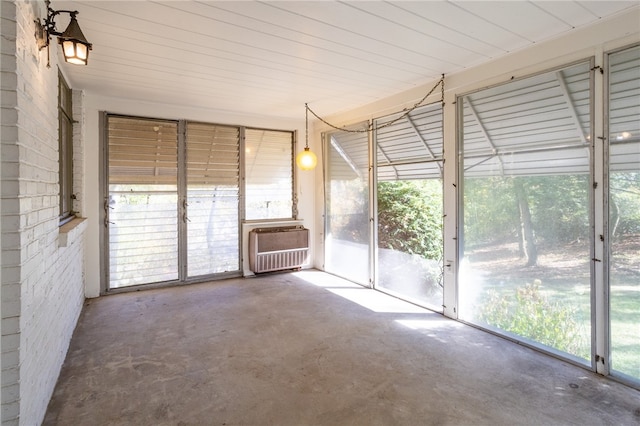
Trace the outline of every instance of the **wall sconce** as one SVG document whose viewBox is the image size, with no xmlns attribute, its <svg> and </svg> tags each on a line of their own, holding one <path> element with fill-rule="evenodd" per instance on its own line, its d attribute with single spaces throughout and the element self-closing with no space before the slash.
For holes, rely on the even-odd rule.
<svg viewBox="0 0 640 426">
<path fill-rule="evenodd" d="M 47 67 L 50 67 L 49 52 L 50 39 L 52 35 L 58 36 L 58 42 L 62 47 L 64 57 L 66 62 L 81 65 L 87 65 L 89 52 L 92 48 L 92 44 L 88 42 L 82 32 L 76 19 L 77 11 L 60 10 L 56 11 L 50 7 L 50 0 L 46 0 L 47 12 L 47 17 L 42 24 L 39 20 L 35 20 L 36 26 L 36 31 L 35 36 L 39 50 L 47 47 Z M 56 31 L 55 17 L 62 13 L 68 13 L 71 19 L 69 24 L 63 33 Z"/>
<path fill-rule="evenodd" d="M 305 147 L 303 151 L 299 153 L 296 157 L 296 163 L 300 169 L 305 170 L 312 170 L 316 167 L 317 163 L 317 158 L 316 154 L 311 151 L 308 146 L 308 106 L 309 105 L 305 104 L 305 123 L 306 127 L 305 140 Z"/>
</svg>

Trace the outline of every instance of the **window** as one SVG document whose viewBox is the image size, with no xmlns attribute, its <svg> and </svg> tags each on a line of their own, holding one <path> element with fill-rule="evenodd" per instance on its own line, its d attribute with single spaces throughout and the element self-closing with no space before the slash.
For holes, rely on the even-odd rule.
<svg viewBox="0 0 640 426">
<path fill-rule="evenodd" d="M 459 314 L 462 319 L 573 358 L 578 362 L 588 363 L 591 357 L 590 197 L 591 81 L 591 63 L 585 62 L 570 67 L 511 82 L 464 96 L 458 99 L 462 131 L 463 164 L 462 168 L 463 200 L 460 273 L 459 280 Z"/>
<path fill-rule="evenodd" d="M 362 123 L 346 131 L 328 133 L 324 135 L 326 176 L 325 187 L 326 206 L 325 241 L 325 271 L 367 286 L 370 284 L 371 274 L 370 246 L 371 242 L 369 180 L 369 140 L 368 133 L 360 131 L 368 128 L 368 123 Z"/>
<path fill-rule="evenodd" d="M 246 128 L 245 133 L 246 218 L 250 220 L 291 218 L 293 214 L 293 153 L 294 133 L 290 131 L 283 131 Z"/>
<path fill-rule="evenodd" d="M 72 101 L 72 92 L 61 73 L 59 73 L 59 102 L 58 107 L 59 129 L 59 177 L 60 195 L 59 204 L 60 208 L 59 215 L 61 225 L 69 221 L 74 217 L 73 206 L 73 199 L 75 198 L 73 192 L 73 124 Z"/>
<path fill-rule="evenodd" d="M 442 181 L 443 165 L 443 129 L 442 106 L 438 103 L 420 107 L 408 113 L 399 113 L 376 120 L 373 125 L 377 129 L 375 137 L 377 232 L 377 270 L 376 285 L 385 291 L 421 305 L 429 306 L 436 310 L 442 310 L 443 300 L 443 185 Z"/>
<path fill-rule="evenodd" d="M 239 274 L 241 258 L 241 207 L 244 201 L 247 219 L 254 220 L 289 218 L 293 217 L 293 154 L 294 132 L 262 129 L 178 120 L 166 120 L 105 114 L 106 157 L 103 196 L 106 250 L 105 254 L 105 287 L 111 289 L 165 282 L 187 282 L 213 276 L 234 276 Z M 241 176 L 245 173 L 246 197 L 242 199 Z"/>
<path fill-rule="evenodd" d="M 609 252 L 608 267 L 610 334 L 610 365 L 614 374 L 626 376 L 637 382 L 640 378 L 640 302 L 640 100 L 640 45 L 613 53 L 609 56 L 608 79 L 609 102 L 608 107 L 608 136 L 609 162 L 608 201 Z"/>
</svg>

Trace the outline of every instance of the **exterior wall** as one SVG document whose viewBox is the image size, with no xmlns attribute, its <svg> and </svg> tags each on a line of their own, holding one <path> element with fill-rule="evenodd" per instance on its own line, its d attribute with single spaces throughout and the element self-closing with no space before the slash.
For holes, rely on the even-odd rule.
<svg viewBox="0 0 640 426">
<path fill-rule="evenodd" d="M 34 36 L 34 20 L 45 13 L 44 2 L 2 1 L 2 70 L 3 110 L 2 121 L 2 322 L 2 423 L 33 425 L 42 422 L 84 300 L 84 224 L 78 220 L 63 229 L 59 228 L 58 142 L 57 97 L 58 78 L 56 44 L 52 39 L 51 54 L 51 68 L 46 68 L 46 51 L 38 52 Z M 78 132 L 76 145 L 83 145 Z M 11 32 L 16 35 L 9 39 Z"/>
<path fill-rule="evenodd" d="M 0 380 L 2 408 L 0 412 L 0 419 L 3 423 L 9 420 L 17 419 L 19 415 L 19 322 L 21 293 L 19 282 L 20 278 L 19 255 L 20 236 L 18 230 L 20 221 L 17 203 L 18 185 L 17 143 L 18 137 L 17 113 L 16 38 L 17 29 L 16 18 L 16 8 L 13 2 L 1 1 L 0 6 L 1 21 L 0 28 L 1 78 L 1 137 L 0 152 L 1 156 L 0 175 L 1 185 L 0 189 L 1 217 L 2 265 L 0 282 L 1 312 L 0 328 L 1 336 Z"/>
</svg>

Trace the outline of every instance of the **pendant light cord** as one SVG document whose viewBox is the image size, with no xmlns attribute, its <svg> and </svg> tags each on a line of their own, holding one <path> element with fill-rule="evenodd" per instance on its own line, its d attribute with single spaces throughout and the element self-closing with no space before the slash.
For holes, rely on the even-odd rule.
<svg viewBox="0 0 640 426">
<path fill-rule="evenodd" d="M 339 127 L 329 122 L 317 114 L 305 103 L 306 136 L 307 144 L 308 147 L 308 113 L 310 112 L 319 120 L 331 128 L 341 131 L 352 133 L 365 133 L 370 131 L 374 131 L 388 127 L 405 118 L 406 117 L 417 108 L 421 106 L 426 100 L 440 85 L 441 89 L 441 104 L 443 108 L 445 104 L 444 99 L 444 81 L 445 77 L 443 73 L 441 78 L 427 94 L 410 108 L 406 108 L 402 110 L 403 114 L 390 121 L 372 128 L 372 121 L 369 121 L 368 129 L 347 129 L 344 127 Z"/>
</svg>

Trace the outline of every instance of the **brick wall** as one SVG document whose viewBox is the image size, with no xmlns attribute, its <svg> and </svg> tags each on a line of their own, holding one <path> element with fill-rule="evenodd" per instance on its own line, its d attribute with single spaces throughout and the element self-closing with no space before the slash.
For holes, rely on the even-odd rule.
<svg viewBox="0 0 640 426">
<path fill-rule="evenodd" d="M 18 231 L 22 219 L 20 215 L 19 185 L 18 176 L 19 171 L 18 154 L 19 156 L 17 118 L 18 114 L 17 103 L 16 8 L 12 2 L 0 1 L 1 25 L 0 49 L 1 57 L 1 131 L 0 151 L 2 162 L 0 166 L 0 185 L 2 259 L 0 298 L 1 296 L 1 317 L 0 330 L 1 334 L 0 377 L 2 409 L 0 414 L 3 423 L 19 418 L 19 349 L 20 343 L 19 324 L 21 308 L 20 269 L 20 254 L 21 237 Z"/>
<path fill-rule="evenodd" d="M 57 88 L 58 81 L 56 39 L 51 40 L 51 68 L 46 68 L 46 51 L 38 51 L 34 36 L 34 20 L 45 15 L 44 2 L 15 1 L 2 1 L 2 142 L 1 146 L 2 278 L 1 296 L 2 300 L 1 346 L 2 424 L 36 425 L 41 422 L 54 387 L 84 300 L 84 223 L 74 224 L 63 234 L 58 226 L 59 198 L 58 171 Z M 74 144 L 82 155 L 82 128 L 74 130 Z M 80 115 L 82 108 L 82 95 L 76 94 L 79 104 L 73 107 Z M 74 192 L 81 194 L 83 190 L 81 177 L 75 184 Z M 77 162 L 82 167 L 81 156 Z"/>
</svg>

